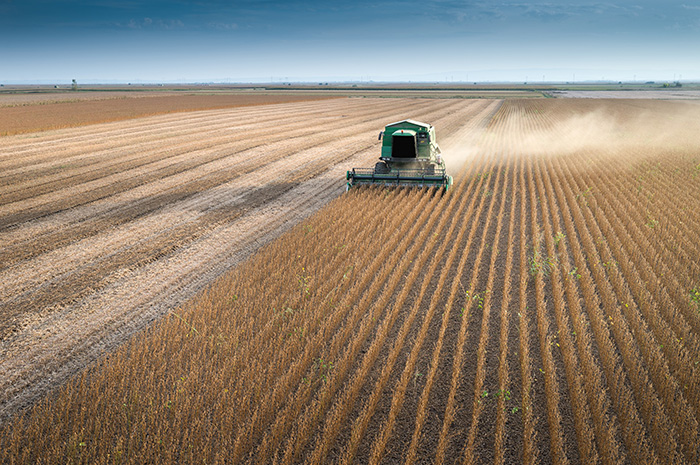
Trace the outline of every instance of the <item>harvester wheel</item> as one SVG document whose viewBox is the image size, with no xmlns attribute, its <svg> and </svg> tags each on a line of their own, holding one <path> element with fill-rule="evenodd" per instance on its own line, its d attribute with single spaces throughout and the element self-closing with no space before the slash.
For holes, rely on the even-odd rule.
<svg viewBox="0 0 700 465">
<path fill-rule="evenodd" d="M 388 174 L 390 170 L 387 164 L 383 162 L 377 162 L 375 166 L 375 173 L 378 174 Z"/>
</svg>

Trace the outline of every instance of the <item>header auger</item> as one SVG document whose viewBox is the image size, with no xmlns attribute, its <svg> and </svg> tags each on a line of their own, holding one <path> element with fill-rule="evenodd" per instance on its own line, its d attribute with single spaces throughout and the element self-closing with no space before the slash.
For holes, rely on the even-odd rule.
<svg viewBox="0 0 700 465">
<path fill-rule="evenodd" d="M 387 125 L 384 131 L 379 134 L 379 140 L 383 139 L 380 160 L 373 168 L 354 168 L 346 173 L 347 184 L 346 189 L 360 185 L 404 186 L 417 187 L 441 187 L 448 191 L 454 179 L 446 173 L 445 164 L 442 158 L 440 148 L 436 141 L 435 130 L 432 125 L 408 119 Z"/>
</svg>

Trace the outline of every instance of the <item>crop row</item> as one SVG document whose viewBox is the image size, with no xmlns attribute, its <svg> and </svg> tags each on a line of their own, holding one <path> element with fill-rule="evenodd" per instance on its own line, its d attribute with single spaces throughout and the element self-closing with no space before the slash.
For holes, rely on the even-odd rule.
<svg viewBox="0 0 700 465">
<path fill-rule="evenodd" d="M 473 124 L 460 139 L 481 149 L 460 171 L 453 191 L 361 189 L 351 191 L 262 250 L 181 309 L 2 431 L 0 457 L 7 462 L 63 462 L 346 463 L 696 463 L 699 458 L 700 270 L 696 262 L 700 232 L 698 139 L 684 127 L 669 141 L 651 137 L 630 102 L 532 101 L 504 101 L 486 129 Z M 572 127 L 584 123 L 592 126 L 568 151 L 558 149 Z M 622 136 L 616 145 L 590 137 L 612 123 Z M 645 119 L 668 115 L 669 104 L 649 102 Z"/>
</svg>

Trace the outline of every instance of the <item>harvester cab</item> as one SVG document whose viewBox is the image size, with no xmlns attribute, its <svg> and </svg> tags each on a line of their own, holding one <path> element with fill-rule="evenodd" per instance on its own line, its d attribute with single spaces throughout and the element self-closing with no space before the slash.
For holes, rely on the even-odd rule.
<svg viewBox="0 0 700 465">
<path fill-rule="evenodd" d="M 436 141 L 435 130 L 432 125 L 408 119 L 390 124 L 379 134 L 379 138 L 382 142 L 380 161 L 373 168 L 354 168 L 346 173 L 347 189 L 359 185 L 407 186 L 414 187 L 441 187 L 447 190 L 451 187 L 453 181 L 451 176 L 447 175 L 444 162 L 442 158 L 440 148 Z"/>
</svg>

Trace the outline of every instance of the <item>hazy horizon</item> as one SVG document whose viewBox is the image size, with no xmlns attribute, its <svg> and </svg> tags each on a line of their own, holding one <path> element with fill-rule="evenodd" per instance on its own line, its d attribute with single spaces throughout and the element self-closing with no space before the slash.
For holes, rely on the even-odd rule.
<svg viewBox="0 0 700 465">
<path fill-rule="evenodd" d="M 247 2 L 199 1 L 95 1 L 0 0 L 0 38 L 7 45 L 0 50 L 0 83 L 13 84 L 80 82 L 87 83 L 267 82 L 364 81 L 389 82 L 502 82 L 663 81 L 700 79 L 700 6 L 675 1 L 571 2 L 496 1 L 490 2 L 435 0 L 397 2 L 393 0 L 341 2 L 259 0 Z"/>
</svg>

